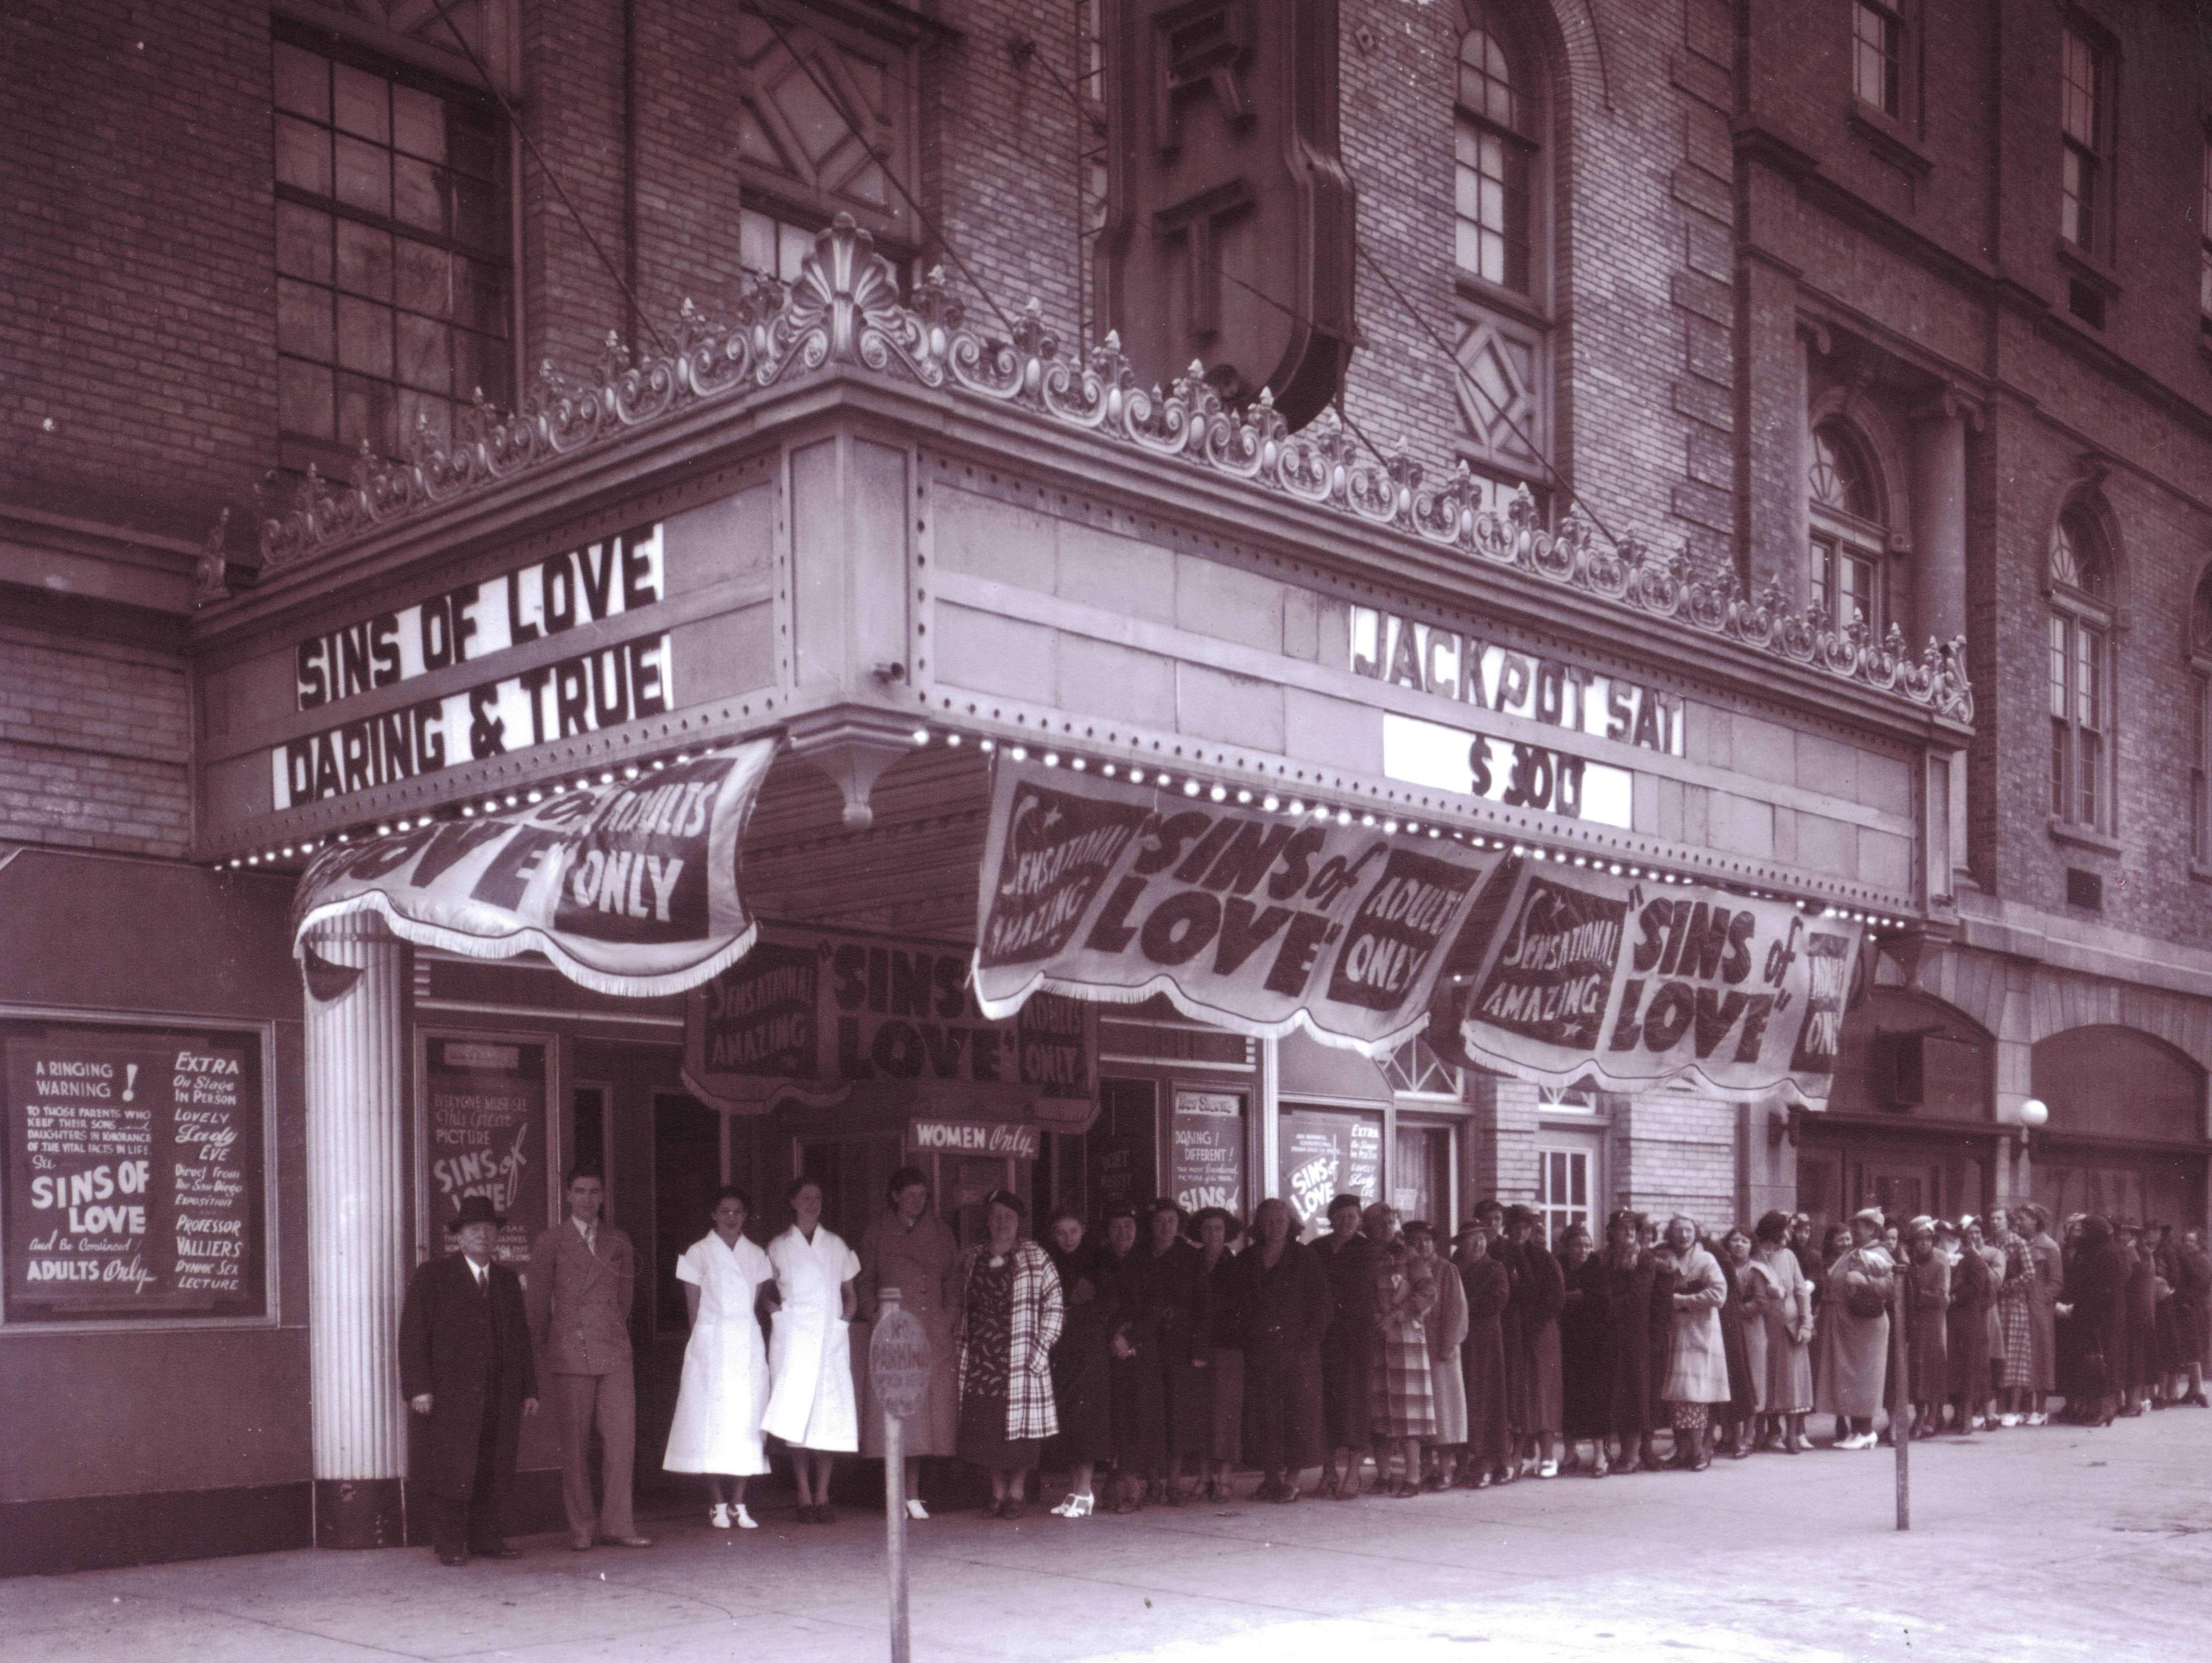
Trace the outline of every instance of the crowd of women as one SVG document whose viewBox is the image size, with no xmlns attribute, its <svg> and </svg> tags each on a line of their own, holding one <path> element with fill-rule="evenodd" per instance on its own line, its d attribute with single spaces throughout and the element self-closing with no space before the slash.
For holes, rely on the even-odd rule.
<svg viewBox="0 0 2212 1663">
<path fill-rule="evenodd" d="M 821 1223 L 821 1187 L 802 1179 L 789 1192 L 795 1222 L 763 1251 L 744 1236 L 747 1198 L 726 1188 L 707 1235 L 679 1262 L 695 1320 L 665 1466 L 707 1475 L 714 1523 L 751 1527 L 744 1479 L 765 1472 L 764 1434 L 790 1447 L 802 1520 L 829 1521 L 829 1476 L 837 1452 L 882 1455 L 882 1421 L 851 1326 L 895 1301 L 921 1321 L 933 1358 L 925 1403 L 903 1425 L 909 1514 L 921 1520 L 921 1459 L 956 1455 L 989 1473 L 991 1517 L 1019 1517 L 1042 1466 L 1070 1475 L 1059 1516 L 1229 1498 L 1239 1472 L 1260 1474 L 1255 1501 L 1353 1497 L 1370 1488 L 1398 1497 L 1582 1472 L 1596 1477 L 1808 1450 L 1808 1416 L 1833 1417 L 1835 1448 L 2068 1421 L 2094 1424 L 2172 1405 L 2203 1406 L 2212 1270 L 2202 1234 L 2088 1215 L 2054 1222 L 2032 1203 L 1954 1222 L 1863 1211 L 1815 1243 L 1810 1217 L 1769 1211 L 1750 1229 L 1617 1211 L 1599 1241 L 1577 1223 L 1548 1244 L 1533 1210 L 1486 1201 L 1453 1235 L 1344 1194 L 1328 1206 L 1328 1234 L 1303 1243 L 1287 1204 L 1266 1199 L 1245 1223 L 1218 1207 L 1189 1215 L 1171 1200 L 1109 1209 L 1098 1227 L 1063 1209 L 1032 1240 L 1024 1204 L 1004 1191 L 988 1199 L 988 1236 L 963 1250 L 933 1210 L 923 1174 L 893 1174 L 885 1209 L 852 1249 Z"/>
</svg>

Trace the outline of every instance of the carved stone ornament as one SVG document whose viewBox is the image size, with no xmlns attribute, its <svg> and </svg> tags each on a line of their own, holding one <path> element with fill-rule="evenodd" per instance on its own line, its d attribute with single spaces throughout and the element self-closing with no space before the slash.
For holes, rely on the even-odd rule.
<svg viewBox="0 0 2212 1663">
<path fill-rule="evenodd" d="M 672 331 L 669 355 L 638 358 L 612 337 L 592 379 L 573 381 L 544 365 L 517 412 L 504 415 L 481 403 L 459 421 L 450 446 L 418 432 L 405 458 L 391 463 L 364 454 L 357 483 L 338 488 L 310 468 L 289 512 L 264 520 L 259 540 L 264 576 L 344 540 L 548 464 L 703 400 L 739 398 L 829 367 L 873 373 L 1007 407 L 1115 444 L 1238 480 L 1273 495 L 1449 549 L 1472 562 L 1510 567 L 1803 665 L 1971 724 L 1975 712 L 1963 638 L 1927 644 L 1917 658 L 1895 625 L 1879 640 L 1860 622 L 1837 628 L 1814 609 L 1796 609 L 1776 583 L 1755 598 L 1730 574 L 1714 580 L 1692 575 L 1682 552 L 1658 553 L 1632 535 L 1611 543 L 1571 512 L 1547 532 L 1525 488 L 1499 510 L 1484 507 L 1482 486 L 1462 464 L 1436 484 L 1401 443 L 1383 460 L 1364 459 L 1331 411 L 1294 435 L 1265 391 L 1243 412 L 1231 410 L 1196 362 L 1168 389 L 1140 387 L 1115 336 L 1086 354 L 1063 353 L 1033 297 L 1005 340 L 970 328 L 940 269 L 918 285 L 911 308 L 900 304 L 895 271 L 845 215 L 819 234 L 793 284 L 750 279 L 730 320 L 712 319 L 687 300 Z"/>
</svg>

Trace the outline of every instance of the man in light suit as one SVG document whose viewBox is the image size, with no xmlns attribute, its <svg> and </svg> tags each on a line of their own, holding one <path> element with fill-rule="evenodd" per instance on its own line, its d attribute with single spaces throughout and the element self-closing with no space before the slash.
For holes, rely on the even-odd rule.
<svg viewBox="0 0 2212 1663">
<path fill-rule="evenodd" d="M 635 1411 L 631 1345 L 627 1325 L 635 1295 L 639 1259 L 626 1233 L 600 1220 L 605 1190 L 600 1174 L 581 1168 L 570 1172 L 566 1192 L 570 1216 L 541 1235 L 533 1247 L 526 1288 L 531 1335 L 546 1357 L 562 1448 L 564 1502 L 572 1549 L 586 1551 L 597 1541 L 640 1549 L 652 1545 L 635 1530 L 631 1510 Z M 595 1512 L 588 1461 L 589 1441 L 595 1424 L 602 1441 L 602 1502 Z"/>
<path fill-rule="evenodd" d="M 402 1389 L 412 1411 L 428 1423 L 416 1478 L 434 1501 L 435 1551 L 445 1566 L 465 1565 L 471 1554 L 500 1559 L 519 1557 L 502 1538 L 504 1503 L 514 1476 L 521 1419 L 538 1410 L 532 1355 L 521 1286 L 514 1272 L 491 1260 L 501 1223 L 488 1197 L 466 1195 L 446 1229 L 459 1236 L 459 1252 L 442 1254 L 421 1265 L 410 1281 L 402 1312 L 399 1347 Z"/>
</svg>

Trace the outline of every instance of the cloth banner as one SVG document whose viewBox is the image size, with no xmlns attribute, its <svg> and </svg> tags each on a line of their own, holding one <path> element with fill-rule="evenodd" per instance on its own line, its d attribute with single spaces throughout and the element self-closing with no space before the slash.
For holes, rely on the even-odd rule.
<svg viewBox="0 0 2212 1663">
<path fill-rule="evenodd" d="M 514 811 L 453 821 L 328 848 L 317 854 L 301 880 L 293 910 L 295 952 L 313 925 L 355 912 L 377 912 L 402 939 L 478 958 L 502 959 L 538 950 L 574 982 L 605 993 L 647 998 L 686 991 L 745 955 L 757 934 L 738 892 L 739 843 L 779 742 L 761 738 L 606 786 L 574 789 Z"/>
<path fill-rule="evenodd" d="M 981 877 L 973 986 L 985 1015 L 1010 1017 L 1038 988 L 1102 1002 L 1136 1003 L 1162 993 L 1187 1015 L 1255 1036 L 1280 1036 L 1304 1023 L 1320 1041 L 1381 1057 L 1421 1030 L 1443 953 L 1502 855 L 1446 841 L 1394 836 L 1374 828 L 1305 821 L 1004 758 L 997 765 Z"/>
<path fill-rule="evenodd" d="M 1444 1059 L 1565 1088 L 1594 1080 L 1600 1089 L 1629 1092 L 1680 1078 L 1725 1100 L 1825 1102 L 1837 1061 L 1840 1029 L 1859 954 L 1858 925 L 1808 914 L 1787 901 L 1754 899 L 1702 886 L 1650 885 L 1606 873 L 1514 858 L 1500 869 L 1453 947 L 1437 993 L 1430 1042 Z"/>
</svg>

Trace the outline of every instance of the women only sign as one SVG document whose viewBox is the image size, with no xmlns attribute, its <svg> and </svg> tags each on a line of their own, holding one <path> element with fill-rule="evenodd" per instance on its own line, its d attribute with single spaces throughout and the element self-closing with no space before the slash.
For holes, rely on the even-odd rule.
<svg viewBox="0 0 2212 1663">
<path fill-rule="evenodd" d="M 757 934 L 738 892 L 738 848 L 776 745 L 762 739 L 603 786 L 572 790 L 514 810 L 325 848 L 303 874 L 295 901 L 295 940 L 302 946 L 315 923 L 358 911 L 377 912 L 402 939 L 485 959 L 541 950 L 568 978 L 597 991 L 641 998 L 685 991 L 744 955 Z"/>
<path fill-rule="evenodd" d="M 991 1017 L 1010 1016 L 1038 988 L 1097 1000 L 1133 1003 L 1162 992 L 1187 1014 L 1252 1035 L 1281 1035 L 1303 1023 L 1320 1039 L 1379 1056 L 1390 1053 L 1424 1026 L 1437 969 L 1483 883 L 1504 857 L 1449 842 L 1397 839 L 1371 828 L 1304 822 L 1057 769 L 1001 762 L 982 870 L 974 986 L 980 1006 Z"/>
<path fill-rule="evenodd" d="M 1513 859 L 1502 866 L 1451 952 L 1429 1038 L 1446 1059 L 1564 1086 L 1595 1078 L 1601 1088 L 1626 1090 L 1682 1077 L 1721 1097 L 1750 1101 L 1778 1096 L 1819 1102 L 1827 1097 L 1860 940 L 1856 924 L 1808 915 L 1788 902 L 1747 897 L 1697 886 L 1650 887 L 1604 873 Z"/>
</svg>

